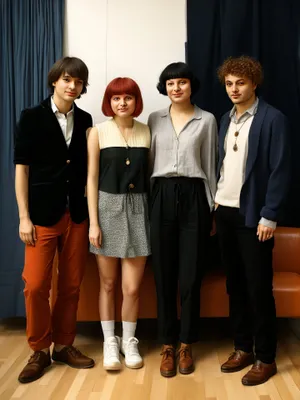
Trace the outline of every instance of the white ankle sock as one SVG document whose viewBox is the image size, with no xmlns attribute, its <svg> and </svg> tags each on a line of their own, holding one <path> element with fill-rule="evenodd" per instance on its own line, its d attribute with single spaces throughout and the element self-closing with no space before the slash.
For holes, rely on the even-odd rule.
<svg viewBox="0 0 300 400">
<path fill-rule="evenodd" d="M 130 337 L 134 337 L 135 335 L 136 328 L 137 324 L 136 322 L 132 322 L 122 321 L 123 333 L 123 340 L 127 342 Z"/>
<path fill-rule="evenodd" d="M 105 341 L 110 337 L 115 336 L 114 329 L 115 331 L 115 321 L 113 320 L 109 320 L 111 321 L 101 321 L 101 324 L 104 337 L 104 341 Z"/>
</svg>

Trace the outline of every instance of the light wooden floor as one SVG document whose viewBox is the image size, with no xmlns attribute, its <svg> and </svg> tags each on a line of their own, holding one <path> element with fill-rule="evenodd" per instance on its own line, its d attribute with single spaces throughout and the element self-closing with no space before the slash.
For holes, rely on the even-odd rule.
<svg viewBox="0 0 300 400">
<path fill-rule="evenodd" d="M 139 370 L 130 370 L 124 367 L 121 372 L 108 373 L 102 369 L 102 342 L 100 336 L 98 324 L 91 329 L 91 325 L 79 327 L 80 333 L 75 341 L 78 348 L 95 359 L 96 363 L 95 368 L 88 370 L 76 370 L 66 366 L 53 364 L 41 379 L 31 384 L 23 385 L 18 383 L 17 376 L 25 364 L 30 354 L 25 338 L 24 321 L 0 321 L 0 399 L 43 400 L 51 399 L 56 400 L 97 400 L 166 400 L 283 400 L 300 399 L 300 342 L 288 328 L 288 322 L 284 320 L 279 323 L 279 334 L 280 340 L 277 360 L 279 373 L 265 384 L 255 387 L 245 387 L 239 382 L 246 370 L 233 374 L 222 374 L 219 367 L 232 349 L 225 321 L 209 321 L 202 323 L 204 327 L 201 342 L 194 346 L 194 355 L 196 359 L 196 370 L 192 375 L 184 376 L 179 374 L 175 377 L 167 379 L 160 376 L 159 372 L 160 354 L 160 347 L 156 344 L 152 334 L 153 330 L 144 327 L 144 332 L 141 332 L 141 349 L 144 355 L 145 367 Z"/>
</svg>

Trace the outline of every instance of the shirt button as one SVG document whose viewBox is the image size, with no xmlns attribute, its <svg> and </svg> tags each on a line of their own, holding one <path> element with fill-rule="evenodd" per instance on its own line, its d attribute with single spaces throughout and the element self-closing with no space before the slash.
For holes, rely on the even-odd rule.
<svg viewBox="0 0 300 400">
<path fill-rule="evenodd" d="M 177 164 L 174 164 L 174 168 L 178 167 L 177 166 Z"/>
<path fill-rule="evenodd" d="M 133 189 L 135 187 L 133 183 L 130 183 L 129 186 L 130 189 Z"/>
<path fill-rule="evenodd" d="M 71 160 L 66 160 L 66 163 L 69 164 L 70 164 Z"/>
</svg>

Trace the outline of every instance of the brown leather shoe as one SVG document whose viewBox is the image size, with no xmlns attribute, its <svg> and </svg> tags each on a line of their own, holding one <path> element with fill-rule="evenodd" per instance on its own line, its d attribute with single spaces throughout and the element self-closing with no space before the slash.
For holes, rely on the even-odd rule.
<svg viewBox="0 0 300 400">
<path fill-rule="evenodd" d="M 43 375 L 45 368 L 49 367 L 51 364 L 51 360 L 49 352 L 47 353 L 46 353 L 42 351 L 35 351 L 31 356 L 27 364 L 23 369 L 20 374 L 18 378 L 19 382 L 23 383 L 27 383 L 32 382 L 38 379 Z"/>
<path fill-rule="evenodd" d="M 192 349 L 190 344 L 187 344 L 181 343 L 180 349 L 178 350 L 179 362 L 179 372 L 182 374 L 189 374 L 193 372 L 194 370 L 194 365 L 192 355 Z"/>
<path fill-rule="evenodd" d="M 74 368 L 82 369 L 91 368 L 95 365 L 94 360 L 82 354 L 78 349 L 73 346 L 65 346 L 61 351 L 57 351 L 53 350 L 52 356 L 52 360 L 57 362 L 64 363 Z"/>
<path fill-rule="evenodd" d="M 176 354 L 175 347 L 172 345 L 163 345 L 162 351 L 161 353 L 162 357 L 163 355 L 160 367 L 160 372 L 162 376 L 167 377 L 171 377 L 176 375 Z"/>
<path fill-rule="evenodd" d="M 232 353 L 231 353 L 227 361 L 221 365 L 221 371 L 225 373 L 230 373 L 239 371 L 250 365 L 254 363 L 254 355 L 251 351 L 251 353 L 247 353 L 241 350 L 236 350 Z"/>
<path fill-rule="evenodd" d="M 261 384 L 265 382 L 271 377 L 277 373 L 277 367 L 275 362 L 271 363 L 273 364 L 268 364 L 264 363 L 259 360 L 257 360 L 252 367 L 246 374 L 242 379 L 242 384 L 248 386 L 253 386 Z"/>
</svg>

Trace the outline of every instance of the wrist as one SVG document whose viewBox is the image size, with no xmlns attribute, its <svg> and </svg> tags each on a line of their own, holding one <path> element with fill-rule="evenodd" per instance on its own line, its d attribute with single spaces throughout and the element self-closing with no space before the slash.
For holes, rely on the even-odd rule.
<svg viewBox="0 0 300 400">
<path fill-rule="evenodd" d="M 29 214 L 25 214 L 27 215 L 20 215 L 20 218 L 19 216 L 20 221 L 26 221 L 30 220 L 30 218 Z"/>
<path fill-rule="evenodd" d="M 90 221 L 90 228 L 95 228 L 99 227 L 99 223 L 98 222 L 92 223 Z"/>
</svg>

